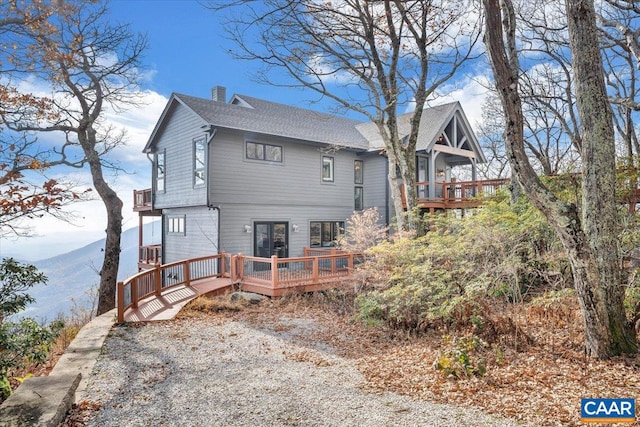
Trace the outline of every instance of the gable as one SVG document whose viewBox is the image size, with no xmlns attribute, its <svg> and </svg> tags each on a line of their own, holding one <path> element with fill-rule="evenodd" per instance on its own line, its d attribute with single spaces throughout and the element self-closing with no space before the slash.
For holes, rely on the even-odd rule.
<svg viewBox="0 0 640 427">
<path fill-rule="evenodd" d="M 430 152 L 434 150 L 459 155 L 470 158 L 476 158 L 478 162 L 487 162 L 478 141 L 468 122 L 459 101 L 432 107 L 423 110 L 420 123 L 420 128 L 416 145 L 416 151 Z M 375 123 L 364 123 L 356 126 L 359 132 L 370 141 L 370 149 L 385 149 L 384 144 Z M 409 113 L 398 116 L 398 130 L 400 138 L 407 138 L 411 130 L 410 121 L 414 113 Z"/>
</svg>

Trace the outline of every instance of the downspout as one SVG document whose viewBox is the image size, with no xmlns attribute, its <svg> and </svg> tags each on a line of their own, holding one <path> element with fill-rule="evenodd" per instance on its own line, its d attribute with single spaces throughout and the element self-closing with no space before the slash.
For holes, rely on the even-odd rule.
<svg viewBox="0 0 640 427">
<path fill-rule="evenodd" d="M 389 204 L 390 198 L 390 186 L 388 178 L 386 179 L 385 180 L 385 218 L 386 226 L 390 226 L 390 208 Z M 388 177 L 389 173 L 389 162 L 385 160 L 385 177 Z"/>
<path fill-rule="evenodd" d="M 221 207 L 212 205 L 210 198 L 210 182 L 209 169 L 211 154 L 211 144 L 217 132 L 217 128 L 210 124 L 201 126 L 205 133 L 209 135 L 207 142 L 207 177 L 205 181 L 206 200 L 206 204 L 209 210 L 217 210 L 217 238 L 216 249 L 218 254 L 220 253 L 221 239 Z M 220 271 L 220 265 L 218 265 L 218 271 Z"/>
</svg>

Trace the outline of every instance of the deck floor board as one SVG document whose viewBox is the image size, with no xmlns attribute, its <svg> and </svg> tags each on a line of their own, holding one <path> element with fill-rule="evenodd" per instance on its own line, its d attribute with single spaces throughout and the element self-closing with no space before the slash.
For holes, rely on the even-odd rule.
<svg viewBox="0 0 640 427">
<path fill-rule="evenodd" d="M 169 289 L 163 292 L 160 297 L 152 295 L 140 301 L 137 308 L 130 308 L 125 311 L 125 322 L 136 322 L 166 320 L 173 319 L 180 310 L 189 302 L 199 296 L 216 291 L 220 291 L 231 286 L 229 278 L 214 278 L 212 279 L 204 279 L 192 282 L 191 286 L 181 286 Z"/>
</svg>

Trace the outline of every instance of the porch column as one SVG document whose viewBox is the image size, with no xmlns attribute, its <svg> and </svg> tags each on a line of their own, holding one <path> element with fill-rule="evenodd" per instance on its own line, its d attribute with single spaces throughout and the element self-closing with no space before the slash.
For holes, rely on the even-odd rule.
<svg viewBox="0 0 640 427">
<path fill-rule="evenodd" d="M 475 182 L 477 181 L 477 167 L 476 160 L 475 158 L 471 158 L 472 172 L 472 181 Z M 474 185 L 473 190 L 473 195 L 474 197 L 477 196 L 477 189 L 476 185 Z"/>
<path fill-rule="evenodd" d="M 429 190 L 428 195 L 429 200 L 434 200 L 436 194 L 435 189 L 436 191 L 436 164 L 435 160 L 438 152 L 433 149 L 429 156 L 428 180 L 429 185 L 427 190 Z"/>
<path fill-rule="evenodd" d="M 140 271 L 140 267 L 139 263 L 142 261 L 143 257 L 143 249 L 142 251 L 143 243 L 143 216 L 139 213 L 138 237 L 139 244 L 138 247 L 138 271 Z"/>
</svg>

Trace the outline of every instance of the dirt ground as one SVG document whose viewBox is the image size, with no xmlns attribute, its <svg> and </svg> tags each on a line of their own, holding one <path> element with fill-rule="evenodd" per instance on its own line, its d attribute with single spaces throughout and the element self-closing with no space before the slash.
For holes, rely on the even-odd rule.
<svg viewBox="0 0 640 427">
<path fill-rule="evenodd" d="M 580 399 L 584 397 L 627 397 L 640 398 L 640 357 L 599 361 L 586 358 L 584 354 L 582 320 L 576 301 L 562 307 L 548 308 L 507 305 L 494 307 L 487 316 L 491 321 L 484 331 L 466 329 L 454 330 L 435 330 L 416 336 L 400 331 L 377 327 L 367 327 L 355 320 L 347 303 L 318 295 L 309 297 L 297 296 L 274 301 L 268 300 L 256 306 L 228 307 L 219 299 L 209 308 L 196 304 L 182 312 L 181 316 L 212 315 L 250 323 L 260 328 L 290 332 L 293 338 L 314 348 L 332 351 L 355 362 L 366 379 L 365 388 L 374 391 L 391 391 L 431 401 L 481 408 L 485 412 L 543 426 L 566 426 L 583 425 L 580 420 Z M 452 338 L 472 335 L 481 336 L 483 345 L 470 352 L 471 356 L 484 361 L 486 368 L 484 375 L 448 375 L 435 368 L 436 362 L 451 346 Z"/>
<path fill-rule="evenodd" d="M 197 299 L 182 310 L 177 317 L 214 316 L 221 320 L 245 322 L 257 328 L 285 333 L 291 338 L 311 348 L 335 353 L 354 362 L 366 379 L 363 387 L 371 392 L 390 391 L 430 401 L 479 408 L 485 412 L 540 426 L 572 426 L 583 425 L 580 420 L 580 399 L 584 397 L 627 397 L 640 398 L 640 357 L 599 361 L 586 358 L 584 354 L 582 320 L 576 301 L 554 307 L 536 307 L 507 304 L 488 307 L 484 325 L 453 329 L 431 330 L 419 335 L 382 327 L 368 327 L 353 317 L 353 301 L 330 294 L 295 295 L 275 300 L 266 299 L 258 305 L 233 302 L 226 296 Z M 454 362 L 464 357 L 471 367 L 483 364 L 483 373 L 467 374 L 452 370 L 447 372 L 435 368 L 444 355 Z M 96 408 L 75 408 L 65 426 L 82 427 L 82 413 Z M 452 345 L 465 337 L 477 337 L 479 344 L 473 348 Z M 55 362 L 55 358 L 36 373 L 43 376 Z"/>
</svg>

